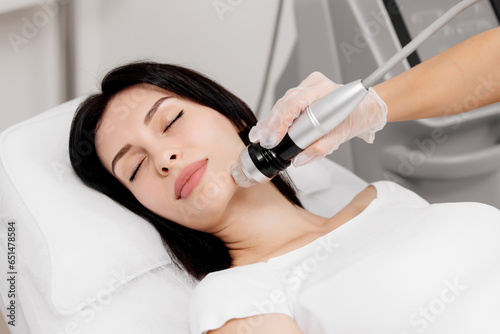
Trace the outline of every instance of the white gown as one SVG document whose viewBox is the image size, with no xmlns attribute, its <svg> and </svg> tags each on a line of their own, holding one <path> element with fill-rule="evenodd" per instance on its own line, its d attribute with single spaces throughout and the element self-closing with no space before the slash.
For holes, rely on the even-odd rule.
<svg viewBox="0 0 500 334">
<path fill-rule="evenodd" d="M 268 313 L 283 313 L 293 318 L 305 334 L 358 334 L 468 333 L 500 333 L 500 210 L 487 205 L 476 203 L 447 203 L 431 205 L 414 193 L 391 182 L 383 181 L 373 183 L 377 190 L 377 197 L 361 214 L 320 238 L 300 248 L 264 262 L 242 266 L 211 273 L 198 284 L 190 301 L 190 316 L 191 334 L 197 334 L 219 328 L 230 319 Z M 250 332 L 248 328 L 241 328 L 242 333 Z"/>
</svg>

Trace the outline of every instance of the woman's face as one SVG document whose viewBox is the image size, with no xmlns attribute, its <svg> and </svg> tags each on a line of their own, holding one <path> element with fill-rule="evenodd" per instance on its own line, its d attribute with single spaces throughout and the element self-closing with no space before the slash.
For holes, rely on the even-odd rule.
<svg viewBox="0 0 500 334">
<path fill-rule="evenodd" d="M 240 152 L 245 146 L 232 123 L 223 115 L 212 109 L 175 96 L 171 93 L 149 84 L 140 84 L 128 88 L 116 94 L 109 103 L 100 121 L 96 135 L 96 145 L 97 153 L 105 168 L 130 190 L 135 197 L 146 207 L 158 215 L 190 228 L 211 233 L 215 223 L 223 217 L 225 209 L 238 188 L 230 174 L 230 168 L 237 160 Z"/>
</svg>

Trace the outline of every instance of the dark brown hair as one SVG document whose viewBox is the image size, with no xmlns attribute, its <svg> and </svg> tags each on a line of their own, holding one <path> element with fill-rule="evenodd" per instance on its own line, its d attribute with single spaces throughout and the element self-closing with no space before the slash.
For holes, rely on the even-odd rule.
<svg viewBox="0 0 500 334">
<path fill-rule="evenodd" d="M 232 261 L 227 248 L 223 242 L 215 236 L 188 228 L 154 214 L 140 203 L 129 190 L 105 169 L 98 158 L 95 146 L 95 133 L 96 127 L 111 98 L 117 93 L 130 86 L 147 82 L 204 106 L 210 107 L 227 117 L 238 129 L 241 140 L 247 145 L 249 144 L 248 134 L 251 127 L 256 124 L 256 118 L 248 106 L 241 100 L 217 83 L 194 71 L 180 66 L 150 62 L 136 62 L 119 67 L 109 72 L 104 78 L 101 85 L 102 92 L 90 96 L 78 107 L 71 126 L 69 149 L 71 163 L 76 173 L 85 184 L 105 194 L 118 203 L 150 222 L 160 234 L 172 258 L 194 277 L 200 279 L 210 272 L 230 268 Z M 272 181 L 279 191 L 293 204 L 302 207 L 291 182 L 286 174 L 275 177 Z"/>
</svg>

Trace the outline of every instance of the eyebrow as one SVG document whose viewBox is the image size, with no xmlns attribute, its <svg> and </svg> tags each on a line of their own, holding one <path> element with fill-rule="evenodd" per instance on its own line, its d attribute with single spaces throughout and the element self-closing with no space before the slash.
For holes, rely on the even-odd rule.
<svg viewBox="0 0 500 334">
<path fill-rule="evenodd" d="M 120 159 L 131 149 L 131 145 L 129 144 L 126 145 L 120 149 L 120 150 L 115 156 L 112 161 L 112 171 L 116 176 L 115 171 L 115 166 L 119 159 Z"/>
<path fill-rule="evenodd" d="M 157 100 L 149 110 L 146 114 L 144 118 L 144 123 L 147 127 L 151 121 L 159 108 L 163 102 L 167 99 L 173 97 L 171 96 L 164 96 Z M 115 172 L 115 166 L 118 161 L 130 150 L 132 146 L 130 144 L 126 144 L 128 145 L 123 146 L 120 150 L 114 157 L 111 164 L 112 173 L 116 175 Z"/>
<path fill-rule="evenodd" d="M 147 125 L 149 124 L 159 108 L 163 102 L 167 99 L 173 97 L 171 96 L 164 96 L 156 101 L 150 109 L 145 116 L 144 120 L 144 124 Z"/>
</svg>

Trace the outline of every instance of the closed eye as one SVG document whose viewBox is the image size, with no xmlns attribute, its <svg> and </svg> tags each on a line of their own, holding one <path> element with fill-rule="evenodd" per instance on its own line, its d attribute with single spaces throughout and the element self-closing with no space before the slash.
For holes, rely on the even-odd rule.
<svg viewBox="0 0 500 334">
<path fill-rule="evenodd" d="M 129 179 L 130 182 L 132 182 L 135 178 L 143 163 L 145 159 L 145 156 L 139 163 L 134 170 L 130 178 Z"/>
<path fill-rule="evenodd" d="M 130 182 L 133 182 L 137 175 L 145 159 L 146 158 L 143 158 L 136 167 L 133 172 L 129 179 Z M 162 133 L 165 133 L 182 115 L 183 117 L 184 112 L 182 109 L 177 115 L 165 128 Z"/>
<path fill-rule="evenodd" d="M 183 115 L 184 111 L 182 109 L 177 115 L 165 128 L 162 133 L 162 134 L 166 132 L 174 123 L 175 122 Z"/>
</svg>

